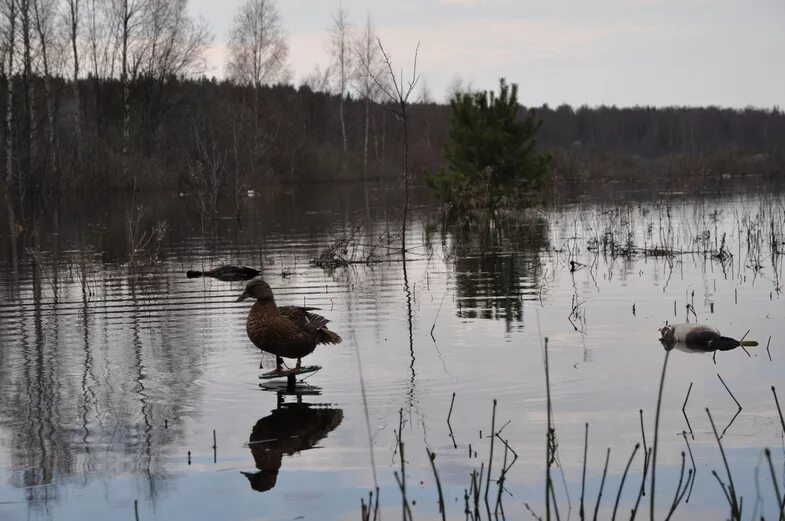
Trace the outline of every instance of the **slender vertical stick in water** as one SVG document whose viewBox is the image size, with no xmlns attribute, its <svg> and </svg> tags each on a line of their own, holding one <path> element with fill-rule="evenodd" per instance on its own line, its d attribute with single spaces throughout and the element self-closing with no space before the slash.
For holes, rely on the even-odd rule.
<svg viewBox="0 0 785 521">
<path fill-rule="evenodd" d="M 593 520 L 596 521 L 603 491 L 605 479 L 607 474 L 607 471 L 611 449 L 609 447 L 607 450 L 605 463 L 599 490 L 594 512 Z"/>
<path fill-rule="evenodd" d="M 547 424 L 546 447 L 546 479 L 545 492 L 546 514 L 546 521 L 550 521 L 550 511 L 551 479 L 550 475 L 551 457 L 552 432 L 551 419 L 551 400 L 550 393 L 549 370 L 548 343 L 548 337 L 544 338 L 544 357 L 546 384 L 546 396 L 547 402 L 546 406 Z"/>
<path fill-rule="evenodd" d="M 706 410 L 708 416 L 718 445 L 720 450 L 728 479 L 728 496 L 730 501 L 731 511 L 731 518 L 735 521 L 741 519 L 741 510 L 739 505 L 739 501 L 736 496 L 735 488 L 727 459 L 712 417 L 708 408 Z"/>
<path fill-rule="evenodd" d="M 643 410 L 639 408 L 640 425 L 641 429 L 641 433 L 644 451 L 644 463 L 642 480 L 641 489 L 641 495 L 645 495 L 645 485 L 646 477 L 648 469 L 648 465 L 650 456 L 650 452 L 647 446 L 644 426 L 643 417 Z"/>
<path fill-rule="evenodd" d="M 579 514 L 580 519 L 583 520 L 584 518 L 584 506 L 585 484 L 586 475 L 587 459 L 588 435 L 589 424 L 586 421 L 585 426 L 584 453 L 582 475 L 581 494 Z"/>
<path fill-rule="evenodd" d="M 492 468 L 494 447 L 495 431 L 495 418 L 497 402 L 495 398 L 493 401 L 492 419 L 491 430 L 491 441 L 488 465 L 487 470 L 487 475 L 485 492 L 484 499 L 487 507 L 488 505 L 488 497 L 491 474 Z"/>
<path fill-rule="evenodd" d="M 783 430 L 783 434 L 785 434 L 785 419 L 783 418 L 783 414 L 781 409 L 780 406 L 776 392 L 775 386 L 772 385 L 771 388 L 772 391 L 774 396 L 776 406 L 778 411 L 781 424 Z"/>
<path fill-rule="evenodd" d="M 690 457 L 692 466 L 693 468 L 692 479 L 690 483 L 689 491 L 686 498 L 685 503 L 689 503 L 689 501 L 695 480 L 697 476 L 697 470 L 694 459 L 689 442 L 687 439 L 685 430 L 682 434 L 686 443 Z"/>
<path fill-rule="evenodd" d="M 654 431 L 651 464 L 651 471 L 650 502 L 650 520 L 655 521 L 655 495 L 656 473 L 656 465 L 658 442 L 658 432 L 660 415 L 663 389 L 668 359 L 671 351 L 667 351 L 665 355 L 658 392 L 658 398 L 656 407 Z"/>
<path fill-rule="evenodd" d="M 769 448 L 766 448 L 764 452 L 769 466 L 773 485 L 774 486 L 777 502 L 779 512 L 778 513 L 778 517 L 779 521 L 783 521 L 785 518 L 785 501 L 781 495 L 778 484 L 778 480 L 774 469 Z"/>
<path fill-rule="evenodd" d="M 135 499 L 134 502 L 134 509 L 135 521 L 139 521 L 138 506 L 138 500 Z"/>
<path fill-rule="evenodd" d="M 622 492 L 626 477 L 632 462 L 637 452 L 640 447 L 640 443 L 637 442 L 624 470 L 615 502 L 612 517 L 612 521 L 615 520 L 616 515 L 618 506 Z"/>
<path fill-rule="evenodd" d="M 445 507 L 441 484 L 437 470 L 435 466 L 435 460 L 436 454 L 432 452 L 426 447 L 426 451 L 428 455 L 432 468 L 437 486 L 439 506 L 439 510 L 442 518 L 442 521 L 446 521 Z"/>
</svg>

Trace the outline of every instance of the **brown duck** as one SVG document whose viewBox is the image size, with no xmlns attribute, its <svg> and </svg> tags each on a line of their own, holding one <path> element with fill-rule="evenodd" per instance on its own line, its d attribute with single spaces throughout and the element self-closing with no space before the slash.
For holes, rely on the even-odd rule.
<svg viewBox="0 0 785 521">
<path fill-rule="evenodd" d="M 301 358 L 313 352 L 317 344 L 338 344 L 343 340 L 339 335 L 327 329 L 328 319 L 310 312 L 318 308 L 291 306 L 277 307 L 270 286 L 262 279 L 253 279 L 247 283 L 245 290 L 236 301 L 240 302 L 250 297 L 257 299 L 247 317 L 246 327 L 248 336 L 255 346 L 276 356 L 276 371 L 282 371 L 283 362 L 282 357 L 298 359 L 294 372 L 298 372 L 301 365 Z"/>
</svg>

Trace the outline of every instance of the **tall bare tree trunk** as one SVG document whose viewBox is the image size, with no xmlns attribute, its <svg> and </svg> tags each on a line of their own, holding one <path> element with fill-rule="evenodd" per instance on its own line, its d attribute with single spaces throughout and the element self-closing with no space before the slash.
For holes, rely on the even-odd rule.
<svg viewBox="0 0 785 521">
<path fill-rule="evenodd" d="M 30 30 L 31 29 L 30 14 L 30 0 L 20 0 L 20 8 L 23 50 L 23 83 L 25 107 L 25 114 L 27 118 L 27 140 L 24 146 L 26 154 L 25 161 L 25 172 L 28 182 L 32 181 L 33 159 L 35 155 L 35 124 L 32 75 L 32 64 Z M 20 175 L 19 179 L 20 195 L 27 189 Z"/>
<path fill-rule="evenodd" d="M 81 108 L 79 86 L 79 59 L 77 42 L 78 36 L 79 10 L 79 0 L 68 0 L 70 19 L 70 36 L 73 55 L 73 87 L 74 111 L 74 126 L 75 152 L 77 164 L 81 164 Z"/>
<path fill-rule="evenodd" d="M 123 154 L 122 167 L 124 182 L 128 177 L 128 159 L 130 139 L 130 89 L 128 79 L 128 47 L 130 14 L 129 9 L 128 0 L 123 0 L 122 27 L 122 54 L 121 59 L 122 63 L 121 78 L 123 102 Z"/>
<path fill-rule="evenodd" d="M 7 0 L 10 2 L 9 15 L 9 24 L 8 41 L 9 45 L 8 56 L 7 89 L 6 134 L 6 177 L 7 183 L 10 187 L 14 174 L 14 155 L 13 145 L 14 123 L 13 111 L 14 97 L 14 65 L 16 17 L 16 0 Z"/>
<path fill-rule="evenodd" d="M 365 103 L 365 110 L 364 133 L 363 158 L 363 179 L 367 181 L 368 173 L 368 156 L 369 142 L 370 108 L 370 100 L 366 98 Z"/>
<path fill-rule="evenodd" d="M 54 102 L 52 94 L 50 70 L 49 65 L 49 38 L 51 12 L 44 7 L 38 0 L 34 0 L 35 27 L 39 38 L 40 54 L 43 68 L 44 78 L 43 76 L 47 117 L 47 147 L 49 162 L 49 171 L 55 184 L 55 190 L 59 190 L 60 185 L 60 181 L 57 174 L 57 162 L 55 140 L 55 125 Z"/>
</svg>

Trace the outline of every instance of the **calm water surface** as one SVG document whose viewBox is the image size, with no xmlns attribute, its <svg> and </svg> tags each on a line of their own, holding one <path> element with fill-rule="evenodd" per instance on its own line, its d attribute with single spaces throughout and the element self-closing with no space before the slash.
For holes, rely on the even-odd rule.
<svg viewBox="0 0 785 521">
<path fill-rule="evenodd" d="M 244 200 L 240 222 L 228 217 L 205 226 L 189 200 L 168 195 L 142 196 L 140 236 L 159 221 L 168 223 L 155 263 L 132 269 L 128 266 L 128 200 L 108 198 L 85 210 L 76 205 L 39 210 L 21 230 L 18 215 L 4 207 L 0 255 L 0 519 L 133 519 L 135 503 L 140 520 L 358 519 L 361 501 L 378 481 L 383 518 L 399 517 L 402 500 L 393 473 L 401 470 L 395 432 L 402 425 L 408 495 L 416 519 L 439 519 L 435 484 L 426 448 L 434 451 L 450 519 L 461 519 L 471 472 L 488 465 L 493 399 L 497 399 L 496 428 L 519 456 L 505 478 L 502 504 L 509 520 L 529 517 L 525 504 L 543 516 L 546 409 L 542 338 L 549 337 L 551 382 L 559 465 L 553 472 L 561 516 L 578 519 L 585 422 L 590 423 L 585 509 L 593 514 L 607 449 L 611 450 L 599 518 L 609 518 L 625 465 L 641 435 L 639 409 L 643 410 L 647 446 L 651 448 L 658 386 L 665 354 L 657 330 L 666 322 L 701 321 L 717 326 L 725 335 L 758 339 L 761 347 L 712 355 L 671 351 L 663 393 L 657 466 L 656 517 L 664 518 L 673 500 L 687 436 L 698 473 L 687 504 L 681 504 L 674 519 L 727 518 L 727 503 L 711 471 L 725 472 L 705 409 L 712 411 L 747 516 L 776 517 L 771 475 L 761 449 L 770 446 L 781 491 L 785 474 L 783 434 L 770 386 L 785 399 L 785 310 L 781 278 L 785 197 L 769 194 L 691 198 L 661 194 L 636 200 L 564 205 L 542 210 L 521 225 L 459 231 L 442 229 L 434 207 L 418 195 L 406 234 L 407 262 L 398 260 L 400 207 L 395 191 L 351 185 L 310 188 Z M 234 303 L 244 284 L 185 278 L 185 270 L 209 268 L 228 263 L 260 266 L 279 303 L 318 306 L 344 340 L 339 346 L 321 347 L 304 361 L 324 366 L 293 395 L 260 386 L 260 353 L 246 337 L 244 322 L 250 303 Z M 341 237 L 349 237 L 346 255 L 360 260 L 372 251 L 381 262 L 323 270 L 309 262 Z M 619 518 L 627 518 L 638 492 L 643 449 L 634 458 L 622 495 Z M 666 246 L 686 253 L 674 257 L 609 254 L 614 240 L 618 248 Z M 503 464 L 504 452 L 497 440 L 493 463 L 494 480 Z M 719 249 L 724 234 L 726 262 L 700 252 Z M 741 413 L 721 382 L 718 373 L 741 405 Z M 648 493 L 638 516 L 648 518 Z M 491 510 L 498 491 L 492 480 Z"/>
</svg>

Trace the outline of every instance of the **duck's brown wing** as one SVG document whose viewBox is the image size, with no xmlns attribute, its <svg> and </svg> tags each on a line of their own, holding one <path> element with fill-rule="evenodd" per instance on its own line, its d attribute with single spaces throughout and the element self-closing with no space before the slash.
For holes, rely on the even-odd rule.
<svg viewBox="0 0 785 521">
<path fill-rule="evenodd" d="M 299 327 L 306 330 L 317 330 L 326 326 L 330 321 L 322 316 L 309 311 L 317 309 L 318 308 L 307 308 L 295 306 L 283 306 L 278 308 L 281 315 L 295 323 Z"/>
<path fill-rule="evenodd" d="M 294 323 L 303 331 L 315 335 L 317 343 L 325 343 L 336 344 L 342 341 L 341 337 L 335 333 L 327 329 L 327 324 L 331 321 L 322 316 L 309 311 L 319 308 L 312 308 L 293 306 L 283 306 L 278 308 L 281 315 Z"/>
</svg>

